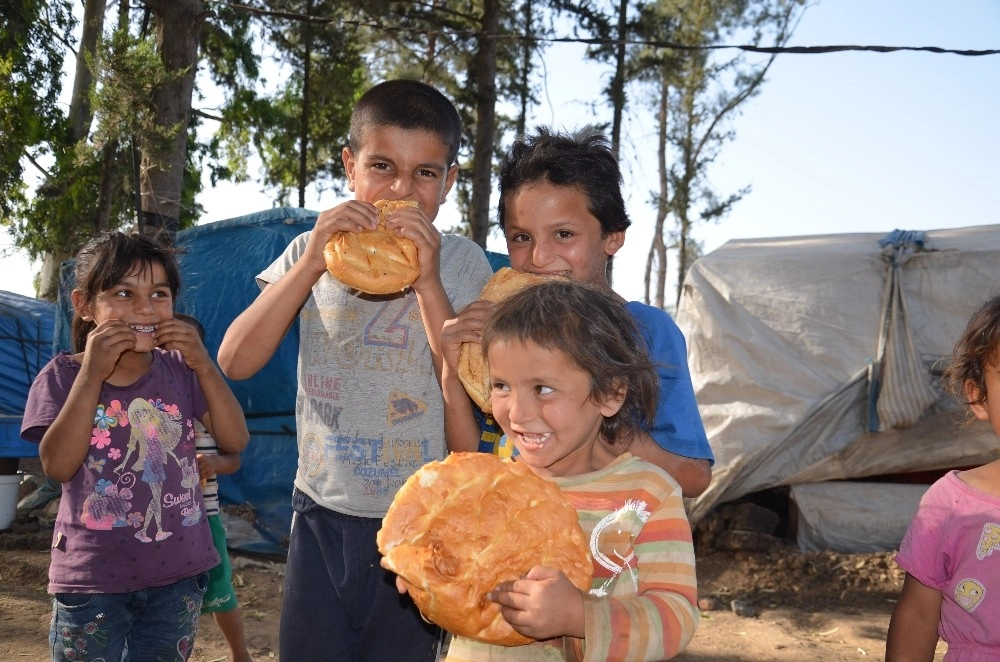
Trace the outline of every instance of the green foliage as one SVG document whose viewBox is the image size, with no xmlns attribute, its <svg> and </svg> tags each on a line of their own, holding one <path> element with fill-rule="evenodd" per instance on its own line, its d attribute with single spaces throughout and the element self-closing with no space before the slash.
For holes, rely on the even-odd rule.
<svg viewBox="0 0 1000 662">
<path fill-rule="evenodd" d="M 57 102 L 61 90 L 60 77 L 63 60 L 63 43 L 67 41 L 75 25 L 70 1 L 17 0 L 0 4 L 0 135 L 2 142 L 0 149 L 0 222 L 8 225 L 28 201 L 24 164 L 26 157 L 37 160 L 63 145 L 68 137 L 65 116 Z"/>
<path fill-rule="evenodd" d="M 345 175 L 340 156 L 342 147 L 346 145 L 350 114 L 354 102 L 369 84 L 357 36 L 340 23 L 353 15 L 351 8 L 343 3 L 315 0 L 308 2 L 287 0 L 268 3 L 268 10 L 285 13 L 279 16 L 262 18 L 258 24 L 258 35 L 274 47 L 271 71 L 277 70 L 278 85 L 270 85 L 263 78 L 258 86 L 247 86 L 236 89 L 222 111 L 220 125 L 212 140 L 212 151 L 222 158 L 211 173 L 212 181 L 227 179 L 237 182 L 256 180 L 272 193 L 279 204 L 289 204 L 301 185 L 312 186 L 319 192 L 330 189 L 341 193 Z M 248 167 L 255 155 L 262 161 L 261 173 L 250 173 Z M 306 15 L 317 17 L 315 22 L 305 21 Z M 304 173 L 301 155 L 304 143 L 305 147 Z M 307 89 L 306 72 L 307 57 L 309 68 Z M 299 16 L 301 20 L 293 21 L 287 16 Z"/>
<path fill-rule="evenodd" d="M 97 84 L 92 95 L 92 102 L 100 121 L 92 139 L 98 148 L 109 142 L 128 142 L 133 140 L 140 149 L 154 159 L 167 153 L 175 136 L 187 127 L 178 126 L 162 127 L 158 120 L 158 110 L 152 102 L 154 89 L 183 76 L 183 72 L 171 73 L 166 70 L 151 39 L 136 39 L 123 30 L 115 30 L 107 41 L 100 44 L 98 49 Z"/>
</svg>

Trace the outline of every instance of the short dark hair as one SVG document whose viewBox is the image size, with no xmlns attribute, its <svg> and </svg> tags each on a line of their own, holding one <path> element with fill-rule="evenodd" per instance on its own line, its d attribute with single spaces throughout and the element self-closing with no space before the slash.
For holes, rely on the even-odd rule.
<svg viewBox="0 0 1000 662">
<path fill-rule="evenodd" d="M 595 126 L 587 125 L 572 133 L 553 133 L 546 127 L 538 127 L 534 134 L 516 140 L 504 156 L 500 168 L 498 218 L 500 228 L 504 229 L 507 197 L 522 187 L 543 180 L 557 186 L 573 187 L 587 195 L 589 212 L 599 220 L 603 234 L 627 230 L 631 223 L 626 211 L 621 188 L 623 179 L 618 163 L 603 132 Z"/>
<path fill-rule="evenodd" d="M 601 434 L 609 443 L 628 438 L 652 424 L 657 405 L 659 380 L 636 323 L 613 293 L 582 282 L 556 278 L 528 287 L 500 303 L 487 323 L 482 340 L 483 353 L 487 355 L 491 344 L 500 340 L 524 342 L 529 341 L 545 349 L 561 351 L 591 378 L 591 398 L 600 401 L 615 396 L 623 386 L 627 389 L 624 402 L 617 414 L 602 421 Z"/>
<path fill-rule="evenodd" d="M 99 294 L 122 282 L 125 278 L 133 273 L 150 269 L 152 264 L 161 264 L 164 268 L 172 297 L 176 300 L 181 284 L 180 269 L 176 259 L 177 249 L 145 234 L 112 231 L 104 233 L 89 241 L 76 255 L 74 268 L 75 282 L 74 289 L 82 293 L 86 303 L 92 303 Z M 75 351 L 83 351 L 86 345 L 87 335 L 97 325 L 92 321 L 86 321 L 75 314 L 71 325 Z"/>
<path fill-rule="evenodd" d="M 951 361 L 944 374 L 945 379 L 952 392 L 969 405 L 985 403 L 988 397 L 985 375 L 987 366 L 1000 361 L 1000 294 L 985 302 L 971 317 L 963 333 L 954 347 Z M 966 399 L 964 386 L 967 381 L 971 381 L 978 390 L 980 399 L 970 402 Z"/>
<path fill-rule="evenodd" d="M 352 110 L 349 134 L 349 147 L 354 154 L 360 152 L 366 131 L 376 127 L 392 126 L 409 131 L 425 131 L 437 135 L 448 150 L 449 166 L 456 163 L 461 140 L 462 126 L 460 117 L 453 103 L 434 87 L 420 81 L 403 79 L 395 79 L 377 84 L 363 94 Z"/>
</svg>

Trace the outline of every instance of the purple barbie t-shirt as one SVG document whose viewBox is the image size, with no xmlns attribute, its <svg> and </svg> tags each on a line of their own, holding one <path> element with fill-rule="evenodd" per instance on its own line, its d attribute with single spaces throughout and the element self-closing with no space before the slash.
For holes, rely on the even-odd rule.
<svg viewBox="0 0 1000 662">
<path fill-rule="evenodd" d="M 220 562 L 208 526 L 200 488 L 195 451 L 193 420 L 205 414 L 207 405 L 195 374 L 186 366 L 180 353 L 154 350 L 151 369 L 130 386 L 118 387 L 104 382 L 95 412 L 90 447 L 86 460 L 69 482 L 62 484 L 62 497 L 53 534 L 48 592 L 119 593 L 167 585 L 207 570 Z M 21 434 L 28 441 L 38 442 L 64 405 L 81 365 L 63 352 L 43 367 L 29 391 Z"/>
</svg>

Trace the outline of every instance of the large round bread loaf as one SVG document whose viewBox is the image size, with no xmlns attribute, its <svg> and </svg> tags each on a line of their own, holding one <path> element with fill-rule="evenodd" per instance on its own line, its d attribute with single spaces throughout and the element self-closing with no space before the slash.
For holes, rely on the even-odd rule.
<svg viewBox="0 0 1000 662">
<path fill-rule="evenodd" d="M 459 357 L 458 376 L 466 391 L 479 408 L 487 413 L 491 413 L 489 397 L 491 391 L 487 363 L 479 343 L 467 342 L 462 345 Z M 503 267 L 496 271 L 483 288 L 480 299 L 497 303 L 531 285 L 543 281 L 545 277 L 515 270 L 509 267 Z"/>
<path fill-rule="evenodd" d="M 373 204 L 380 211 L 380 221 L 377 229 L 360 232 L 337 232 L 331 237 L 324 251 L 328 272 L 346 285 L 369 294 L 390 294 L 404 290 L 414 282 L 419 274 L 416 245 L 410 239 L 398 237 L 387 229 L 385 223 L 386 215 L 402 207 L 418 207 L 417 201 L 407 200 L 379 200 Z"/>
<path fill-rule="evenodd" d="M 426 619 L 455 634 L 490 643 L 509 646 L 526 644 L 532 640 L 515 632 L 504 619 L 497 604 L 487 599 L 486 594 L 503 582 L 518 579 L 535 564 L 560 569 L 580 590 L 588 591 L 593 570 L 587 542 L 578 522 L 578 515 L 556 484 L 535 475 L 524 465 L 484 453 L 452 453 L 446 460 L 428 463 L 411 476 L 398 491 L 377 535 L 382 566 L 400 576 L 406 582 L 407 590 Z"/>
</svg>

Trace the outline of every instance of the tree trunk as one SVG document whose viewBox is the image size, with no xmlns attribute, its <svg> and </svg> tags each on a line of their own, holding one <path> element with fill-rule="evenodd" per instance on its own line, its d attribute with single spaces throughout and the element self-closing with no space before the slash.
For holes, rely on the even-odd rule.
<svg viewBox="0 0 1000 662">
<path fill-rule="evenodd" d="M 668 132 L 669 95 L 670 87 L 668 80 L 669 73 L 665 65 L 662 70 L 659 105 L 657 115 L 658 124 L 657 145 L 659 185 L 660 189 L 657 201 L 657 213 L 651 250 L 655 252 L 657 259 L 655 306 L 664 310 L 665 304 L 665 290 L 667 270 L 667 248 L 664 236 L 666 220 L 670 209 L 669 183 L 666 152 Z"/>
<path fill-rule="evenodd" d="M 485 0 L 482 21 L 482 29 L 477 38 L 478 49 L 475 61 L 476 135 L 473 155 L 470 238 L 485 249 L 488 235 L 490 202 L 492 190 L 492 171 L 494 136 L 496 129 L 495 105 L 497 96 L 496 85 L 496 37 L 499 25 L 500 9 L 498 0 Z"/>
<path fill-rule="evenodd" d="M 533 34 L 533 0 L 524 0 L 523 10 L 524 16 L 524 33 L 525 37 L 521 42 L 521 67 L 519 85 L 520 106 L 516 122 L 516 136 L 525 136 L 528 108 L 531 100 L 530 83 L 530 74 L 532 70 L 532 57 L 534 45 Z"/>
<path fill-rule="evenodd" d="M 628 0 L 620 0 L 619 7 L 616 54 L 616 65 L 611 90 L 611 95 L 613 106 L 613 113 L 611 137 L 611 144 L 613 153 L 618 160 L 620 151 L 622 119 L 625 103 L 625 75 L 626 45 L 628 28 L 627 24 Z"/>
<path fill-rule="evenodd" d="M 91 69 L 91 64 L 96 60 L 96 50 L 98 39 L 103 31 L 104 19 L 106 8 L 106 0 L 85 0 L 81 37 L 75 70 L 73 88 L 68 115 L 73 145 L 87 138 L 93 118 L 90 101 L 90 94 L 95 74 Z M 58 296 L 61 262 L 71 257 L 66 250 L 43 253 L 38 294 L 40 299 L 55 302 Z"/>
<path fill-rule="evenodd" d="M 154 236 L 164 232 L 170 241 L 179 227 L 180 205 L 187 145 L 192 94 L 197 66 L 201 26 L 208 13 L 202 0 L 145 0 L 145 3 L 156 16 L 156 38 L 157 48 L 166 71 L 175 75 L 153 90 L 151 102 L 158 112 L 157 125 L 173 133 L 169 148 L 161 154 L 142 153 L 140 183 L 142 206 L 140 231 Z"/>
<path fill-rule="evenodd" d="M 298 193 L 299 207 L 304 209 L 306 188 L 308 177 L 308 158 L 311 94 L 312 45 L 313 41 L 312 24 L 308 21 L 304 21 L 302 25 L 304 50 L 303 67 L 303 86 L 299 144 L 299 164 Z M 312 0 L 308 0 L 306 6 L 306 15 L 311 16 L 313 8 Z"/>
<path fill-rule="evenodd" d="M 95 74 L 90 67 L 96 52 L 97 41 L 103 30 L 106 0 L 86 0 L 85 4 L 81 40 L 76 65 L 69 114 L 69 119 L 72 138 L 75 143 L 83 139 L 88 135 L 92 118 L 90 94 Z"/>
</svg>

